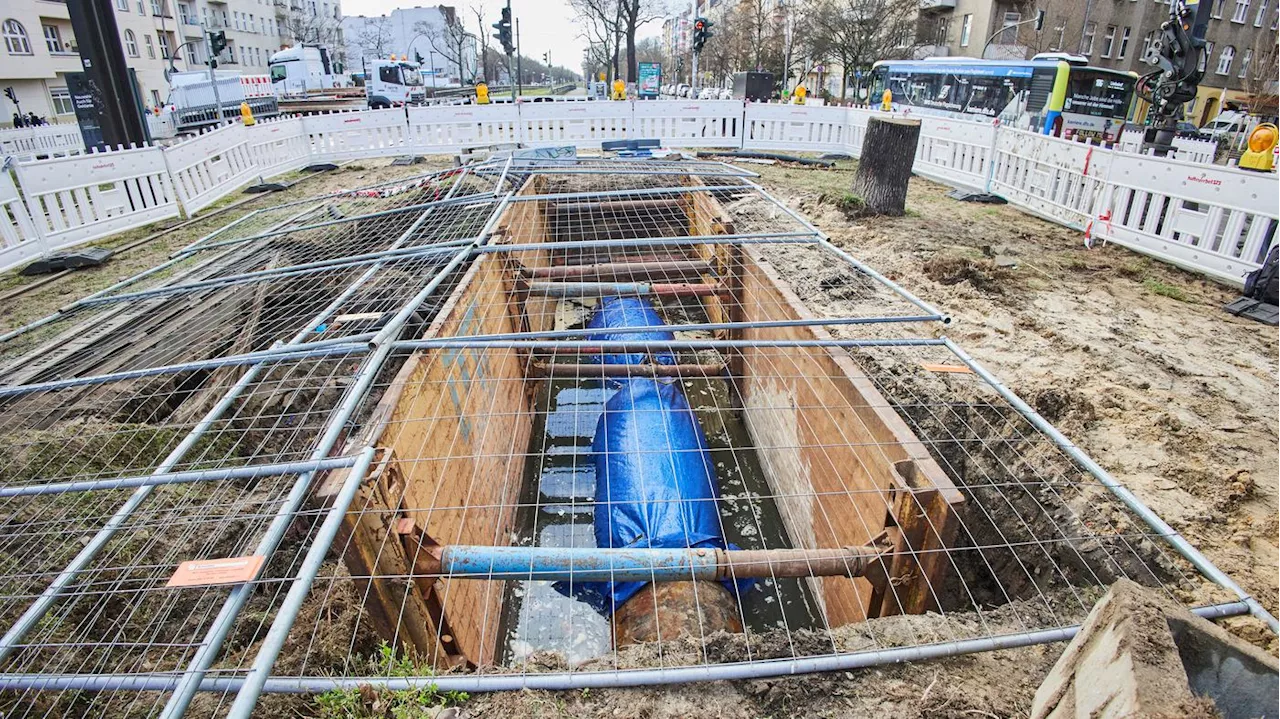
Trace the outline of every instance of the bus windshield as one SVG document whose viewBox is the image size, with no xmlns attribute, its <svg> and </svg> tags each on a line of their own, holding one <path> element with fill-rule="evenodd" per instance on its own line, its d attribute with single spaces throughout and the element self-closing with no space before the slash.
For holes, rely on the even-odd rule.
<svg viewBox="0 0 1280 719">
<path fill-rule="evenodd" d="M 1134 79 L 1128 76 L 1093 70 L 1072 68 L 1069 77 L 1066 97 L 1063 107 L 1064 112 L 1103 118 L 1122 119 L 1126 116 L 1134 85 Z"/>
</svg>

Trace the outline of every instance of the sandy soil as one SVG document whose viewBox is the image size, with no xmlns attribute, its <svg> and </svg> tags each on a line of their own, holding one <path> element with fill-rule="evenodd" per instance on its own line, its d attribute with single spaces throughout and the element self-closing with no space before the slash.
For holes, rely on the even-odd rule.
<svg viewBox="0 0 1280 719">
<path fill-rule="evenodd" d="M 831 171 L 759 166 L 764 186 L 813 220 L 834 242 L 955 317 L 945 332 L 1025 398 L 1054 397 L 1053 421 L 1273 612 L 1277 611 L 1277 330 L 1224 314 L 1219 307 L 1235 297 L 1232 291 L 1114 246 L 1085 250 L 1079 233 L 1025 215 L 1012 208 L 958 203 L 945 197 L 948 188 L 920 179 L 912 180 L 907 217 L 848 220 L 835 204 L 852 178 L 849 162 Z M 933 662 L 789 679 L 652 689 L 501 694 L 474 697 L 460 709 L 463 716 L 596 717 L 922 716 L 1026 716 L 1034 690 L 1062 650 L 1059 644 Z M 0 329 L 17 326 L 158 261 L 170 251 L 272 198 L 152 242 L 100 268 L 61 279 L 0 307 Z M 380 161 L 311 181 L 273 198 L 294 199 L 407 174 Z M 1253 619 L 1227 621 L 1232 631 L 1275 652 L 1277 640 Z M 313 716 L 319 709 L 308 702 L 269 697 L 263 704 L 265 714 Z M 813 309 L 839 312 L 846 296 L 822 297 L 819 282 Z M 111 240 L 117 246 L 156 230 L 145 228 Z M 915 326 L 912 334 L 941 334 L 943 328 Z M 0 291 L 17 281 L 0 279 Z"/>
</svg>

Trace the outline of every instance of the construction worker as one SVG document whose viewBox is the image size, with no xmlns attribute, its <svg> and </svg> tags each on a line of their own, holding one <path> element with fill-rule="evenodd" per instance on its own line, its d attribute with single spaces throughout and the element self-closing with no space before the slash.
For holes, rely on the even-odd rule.
<svg viewBox="0 0 1280 719">
<path fill-rule="evenodd" d="M 615 79 L 612 85 L 613 91 L 612 100 L 626 100 L 626 86 L 624 81 L 620 78 L 615 78 Z"/>
<path fill-rule="evenodd" d="M 477 104 L 484 105 L 490 103 L 489 95 L 489 91 L 486 83 L 480 81 L 476 86 L 476 100 Z"/>
</svg>

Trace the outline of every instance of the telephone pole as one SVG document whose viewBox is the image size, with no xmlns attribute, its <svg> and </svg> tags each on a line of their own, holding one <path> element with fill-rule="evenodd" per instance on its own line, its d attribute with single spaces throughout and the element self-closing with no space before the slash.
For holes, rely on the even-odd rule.
<svg viewBox="0 0 1280 719">
<path fill-rule="evenodd" d="M 517 75 L 517 94 L 522 93 L 522 68 L 520 48 L 519 29 L 519 21 L 516 17 L 515 22 L 516 57 Z"/>
</svg>

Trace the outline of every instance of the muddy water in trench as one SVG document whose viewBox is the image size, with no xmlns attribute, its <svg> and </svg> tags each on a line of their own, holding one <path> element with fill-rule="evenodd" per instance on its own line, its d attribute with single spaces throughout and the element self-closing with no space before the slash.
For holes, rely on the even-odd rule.
<svg viewBox="0 0 1280 719">
<path fill-rule="evenodd" d="M 613 390 L 601 379 L 559 379 L 543 383 L 535 402 L 535 414 L 521 498 L 522 507 L 513 543 L 527 546 L 596 547 L 593 529 L 593 501 L 596 480 L 591 444 L 600 415 Z M 719 509 L 725 540 L 743 549 L 790 548 L 791 544 L 745 426 L 731 405 L 727 381 L 718 378 L 681 380 L 681 386 L 706 435 L 721 495 Z M 515 581 L 508 583 L 500 639 L 500 661 L 505 664 L 516 663 L 536 652 L 556 652 L 573 664 L 612 653 L 611 622 L 583 602 L 559 594 L 548 581 Z M 822 627 L 820 613 L 805 581 L 796 579 L 761 579 L 739 598 L 747 631 Z"/>
</svg>

